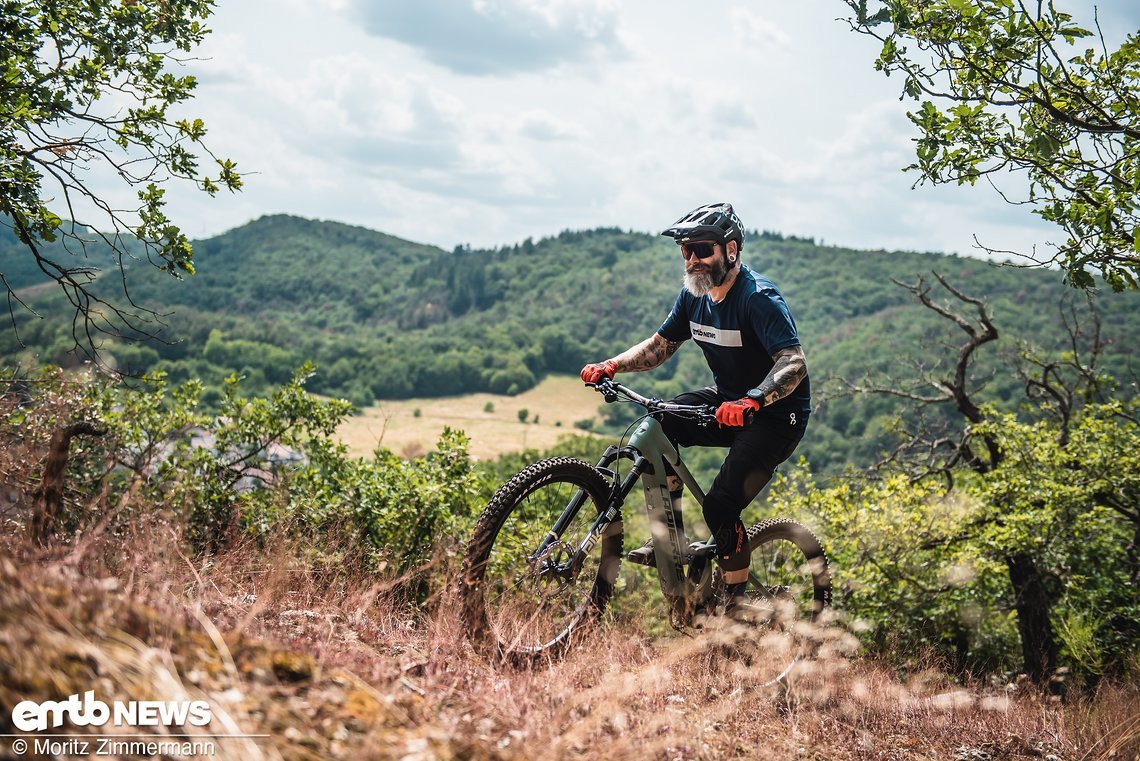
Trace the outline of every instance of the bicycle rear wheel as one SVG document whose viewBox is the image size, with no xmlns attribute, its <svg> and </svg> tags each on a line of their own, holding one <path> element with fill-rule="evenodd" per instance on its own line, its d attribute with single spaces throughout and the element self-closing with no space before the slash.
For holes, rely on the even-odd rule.
<svg viewBox="0 0 1140 761">
<path fill-rule="evenodd" d="M 748 541 L 751 557 L 744 604 L 734 611 L 734 616 L 748 626 L 736 633 L 734 651 L 748 668 L 748 678 L 762 687 L 782 682 L 797 662 L 807 654 L 812 643 L 811 628 L 803 625 L 817 620 L 825 608 L 831 604 L 831 576 L 827 558 L 819 539 L 805 526 L 789 519 L 771 519 L 755 524 L 748 529 Z"/>
<path fill-rule="evenodd" d="M 746 595 L 752 604 L 766 606 L 788 621 L 814 621 L 825 608 L 831 604 L 831 584 L 829 564 L 824 550 L 818 538 L 806 527 L 796 521 L 785 519 L 769 519 L 756 524 L 748 529 L 748 540 L 751 557 Z"/>
<path fill-rule="evenodd" d="M 571 634 L 602 612 L 612 594 L 621 557 L 622 539 L 620 519 L 613 523 L 580 564 L 570 562 L 599 514 L 607 508 L 611 485 L 597 469 L 578 459 L 554 458 L 535 463 L 517 474 L 499 489 L 479 519 L 464 558 L 461 611 L 475 645 L 517 663 L 533 662 L 537 657 L 556 655 L 571 642 Z M 535 554 L 569 504 L 579 501 L 580 507 L 559 538 L 540 554 Z"/>
</svg>

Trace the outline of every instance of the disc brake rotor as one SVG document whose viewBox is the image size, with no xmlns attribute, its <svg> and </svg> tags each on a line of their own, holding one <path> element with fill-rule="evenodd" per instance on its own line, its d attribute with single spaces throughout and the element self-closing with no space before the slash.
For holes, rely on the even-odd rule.
<svg viewBox="0 0 1140 761">
<path fill-rule="evenodd" d="M 574 579 L 572 562 L 577 550 L 567 542 L 560 541 L 553 543 L 531 561 L 531 574 L 535 591 L 544 597 L 553 598 L 562 595 L 573 585 Z"/>
</svg>

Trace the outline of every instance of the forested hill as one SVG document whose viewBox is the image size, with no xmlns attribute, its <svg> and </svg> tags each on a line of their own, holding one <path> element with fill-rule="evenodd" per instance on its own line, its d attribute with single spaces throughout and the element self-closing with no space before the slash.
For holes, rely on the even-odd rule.
<svg viewBox="0 0 1140 761">
<path fill-rule="evenodd" d="M 576 373 L 584 362 L 608 357 L 647 336 L 660 325 L 679 289 L 683 265 L 673 242 L 655 235 L 610 229 L 575 232 L 490 250 L 440 250 L 358 227 L 272 215 L 194 245 L 197 275 L 181 282 L 137 265 L 130 269 L 134 298 L 169 313 L 168 345 L 108 346 L 119 365 L 134 370 L 166 369 L 174 379 L 199 377 L 211 384 L 235 369 L 246 375 L 251 389 L 285 380 L 306 359 L 321 368 L 310 388 L 368 405 L 374 399 L 457 394 L 482 390 L 508 394 L 526 389 L 547 373 Z M 908 282 L 936 270 L 964 292 L 987 300 L 1003 339 L 985 352 L 983 367 L 995 367 L 999 352 L 1013 353 L 1020 338 L 1057 351 L 1068 345 L 1057 305 L 1072 294 L 1055 271 L 1002 268 L 971 258 L 918 253 L 853 250 L 815 245 L 813 241 L 764 233 L 748 237 L 744 261 L 779 284 L 795 314 L 820 398 L 826 376 L 855 378 L 874 371 L 913 376 L 915 364 L 927 367 L 952 359 L 958 329 L 921 306 L 891 279 Z M 847 439 L 860 436 L 896 408 L 884 400 L 817 404 L 815 439 L 842 459 Z M 1107 293 L 1097 300 L 1110 346 L 1106 369 L 1126 378 L 1132 342 L 1140 327 L 1140 296 Z M 20 337 L 46 361 L 67 364 L 71 338 L 61 321 L 18 316 Z M 654 374 L 649 390 L 665 395 L 709 379 L 699 351 L 689 346 Z M 993 384 L 998 399 L 1011 398 L 1019 385 L 1011 373 L 1000 374 Z M 3 331 L 1 349 L 8 358 L 20 353 L 11 331 Z M 43 313 L 71 316 L 34 293 Z M 5 272 L 20 249 L 0 245 Z"/>
</svg>

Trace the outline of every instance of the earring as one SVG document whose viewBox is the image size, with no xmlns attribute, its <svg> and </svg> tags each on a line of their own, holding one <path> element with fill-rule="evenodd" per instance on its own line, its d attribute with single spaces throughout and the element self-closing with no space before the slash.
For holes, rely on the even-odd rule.
<svg viewBox="0 0 1140 761">
<path fill-rule="evenodd" d="M 736 261 L 736 257 L 734 256 L 729 256 L 728 259 L 729 263 L 735 263 Z"/>
</svg>

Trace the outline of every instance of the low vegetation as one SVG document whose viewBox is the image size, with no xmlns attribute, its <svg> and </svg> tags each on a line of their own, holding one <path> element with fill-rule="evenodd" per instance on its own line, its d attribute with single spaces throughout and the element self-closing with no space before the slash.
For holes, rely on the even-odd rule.
<svg viewBox="0 0 1140 761">
<path fill-rule="evenodd" d="M 333 437 L 350 407 L 305 393 L 305 371 L 267 397 L 243 398 L 233 380 L 216 415 L 201 414 L 195 384 L 127 389 L 96 378 L 70 379 L 51 373 L 5 379 L 0 469 L 6 474 L 0 619 L 3 662 L 11 664 L 0 679 L 0 720 L 6 720 L 16 699 L 59 699 L 94 684 L 109 699 L 204 697 L 231 719 L 230 730 L 268 738 L 218 741 L 223 757 L 524 758 L 614 757 L 721 758 L 729 756 L 831 758 L 1132 758 L 1140 749 L 1137 637 L 1106 637 L 1096 617 L 1111 608 L 1115 627 L 1134 615 L 1118 579 L 1099 570 L 1120 563 L 1113 543 L 1048 544 L 1067 588 L 1085 591 L 1067 596 L 1061 667 L 1049 684 L 1022 679 L 1008 583 L 987 561 L 1002 540 L 984 526 L 976 538 L 958 536 L 981 505 L 905 479 L 857 487 L 815 487 L 803 470 L 781 485 L 775 509 L 819 526 L 838 565 L 838 618 L 812 635 L 817 647 L 784 690 L 761 691 L 729 639 L 670 633 L 650 575 L 626 565 L 611 614 L 563 659 L 520 673 L 476 657 L 458 628 L 450 585 L 473 520 L 496 486 L 535 452 L 472 462 L 462 433 L 446 432 L 432 451 L 407 461 L 388 452 L 353 459 Z M 33 517 L 45 507 L 42 472 L 54 430 L 79 419 L 102 432 L 73 438 L 59 511 L 40 533 Z M 1099 537 L 1113 525 L 1095 513 L 1078 522 Z M 571 437 L 559 451 L 584 456 L 598 445 Z"/>
<path fill-rule="evenodd" d="M 216 758 L 528 759 L 533 758 L 695 759 L 752 758 L 855 759 L 892 758 L 991 758 L 1126 759 L 1140 750 L 1139 695 L 1134 685 L 1104 685 L 1061 702 L 1020 681 L 960 683 L 934 668 L 918 668 L 901 677 L 891 666 L 852 653 L 850 637 L 840 629 L 826 638 L 830 646 L 796 672 L 786 690 L 761 691 L 750 682 L 748 670 L 716 638 L 649 637 L 632 620 L 609 620 L 563 660 L 522 672 L 502 669 L 471 654 L 443 596 L 431 596 L 424 605 L 408 605 L 396 577 L 315 567 L 283 543 L 255 548 L 241 543 L 203 563 L 181 556 L 176 538 L 154 542 L 155 525 L 145 521 L 142 533 L 112 547 L 105 535 L 45 554 L 7 539 L 0 571 L 0 654 L 10 667 L 0 685 L 5 720 L 15 699 L 48 700 L 94 688 L 102 700 L 206 699 L 222 734 L 266 735 L 258 738 L 215 738 Z M 84 737 L 91 728 L 69 728 L 69 736 Z"/>
</svg>

